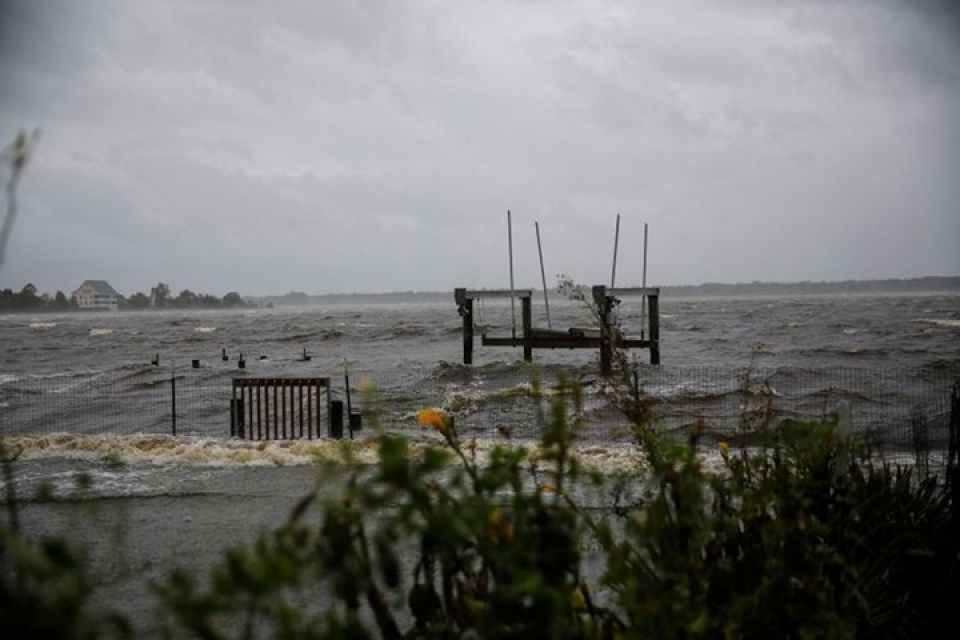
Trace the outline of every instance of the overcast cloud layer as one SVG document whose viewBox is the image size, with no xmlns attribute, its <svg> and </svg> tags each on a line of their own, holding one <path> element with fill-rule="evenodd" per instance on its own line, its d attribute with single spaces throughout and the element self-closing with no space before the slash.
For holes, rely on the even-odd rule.
<svg viewBox="0 0 960 640">
<path fill-rule="evenodd" d="M 20 129 L 43 131 L 20 185 L 20 212 L 0 278 L 0 287 L 71 291 L 84 279 L 106 279 L 124 294 L 148 290 L 159 281 L 203 293 L 370 292 L 509 286 L 506 211 L 512 210 L 516 285 L 540 286 L 535 225 L 539 221 L 548 285 L 562 272 L 585 284 L 609 283 L 617 213 L 621 215 L 617 285 L 641 284 L 644 222 L 650 224 L 648 283 L 832 280 L 960 274 L 960 23 L 952 2 L 859 0 L 845 2 L 677 1 L 444 1 L 352 0 L 318 2 L 0 0 L 0 133 L 5 147 Z"/>
</svg>

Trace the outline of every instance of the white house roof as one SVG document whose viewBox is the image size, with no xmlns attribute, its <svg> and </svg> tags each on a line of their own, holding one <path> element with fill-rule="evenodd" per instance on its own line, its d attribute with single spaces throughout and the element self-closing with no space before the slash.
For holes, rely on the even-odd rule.
<svg viewBox="0 0 960 640">
<path fill-rule="evenodd" d="M 118 296 L 119 294 L 109 283 L 103 280 L 86 280 L 81 286 L 80 288 L 88 284 L 94 289 L 96 295 L 103 296 Z"/>
</svg>

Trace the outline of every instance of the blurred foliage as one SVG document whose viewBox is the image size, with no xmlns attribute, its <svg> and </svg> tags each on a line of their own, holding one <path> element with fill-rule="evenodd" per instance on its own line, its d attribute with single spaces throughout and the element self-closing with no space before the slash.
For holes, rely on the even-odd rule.
<svg viewBox="0 0 960 640">
<path fill-rule="evenodd" d="M 22 639 L 41 638 L 91 639 L 109 637 L 133 637 L 133 629 L 128 620 L 121 614 L 100 609 L 90 605 L 95 583 L 89 574 L 87 559 L 64 536 L 31 537 L 5 526 L 0 528 L 0 627 L 5 637 Z"/>
</svg>

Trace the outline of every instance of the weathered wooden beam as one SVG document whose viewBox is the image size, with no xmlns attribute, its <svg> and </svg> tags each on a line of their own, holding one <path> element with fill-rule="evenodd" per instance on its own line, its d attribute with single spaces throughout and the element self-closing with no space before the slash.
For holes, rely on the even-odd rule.
<svg viewBox="0 0 960 640">
<path fill-rule="evenodd" d="M 535 336 L 530 338 L 529 342 L 532 349 L 574 349 L 587 348 L 596 349 L 601 346 L 601 338 L 594 336 L 577 336 L 569 335 L 545 336 Z M 508 336 L 502 337 L 495 337 L 487 336 L 482 338 L 482 346 L 502 346 L 513 347 L 520 346 L 521 341 Z M 613 346 L 620 348 L 650 348 L 652 342 L 646 339 L 632 338 L 623 338 L 612 342 Z"/>
<path fill-rule="evenodd" d="M 480 298 L 528 298 L 532 297 L 532 289 L 519 289 L 515 290 L 505 289 L 488 289 L 472 290 L 462 289 L 463 293 L 464 299 L 470 300 Z"/>
<path fill-rule="evenodd" d="M 607 294 L 614 297 L 623 296 L 660 296 L 660 287 L 616 287 L 616 288 L 607 288 Z"/>
</svg>

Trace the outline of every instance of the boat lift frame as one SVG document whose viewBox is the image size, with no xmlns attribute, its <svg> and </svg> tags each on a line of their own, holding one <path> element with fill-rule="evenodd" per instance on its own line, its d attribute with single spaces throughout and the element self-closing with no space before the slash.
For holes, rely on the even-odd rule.
<svg viewBox="0 0 960 640">
<path fill-rule="evenodd" d="M 524 361 L 531 362 L 534 349 L 567 349 L 590 348 L 599 349 L 602 374 L 611 374 L 614 349 L 647 348 L 650 352 L 650 364 L 660 365 L 659 332 L 659 287 L 610 287 L 595 284 L 592 288 L 592 296 L 600 327 L 592 330 L 573 328 L 566 331 L 536 328 L 532 324 L 532 290 L 478 289 L 455 288 L 454 294 L 459 314 L 463 320 L 463 364 L 473 364 L 474 333 L 474 318 L 473 301 L 482 298 L 510 298 L 512 303 L 517 298 L 521 300 L 522 330 L 519 337 L 515 331 L 508 337 L 481 336 L 481 346 L 523 347 Z M 622 336 L 614 323 L 613 310 L 624 296 L 643 296 L 646 301 L 646 327 L 642 329 L 640 338 Z"/>
</svg>

